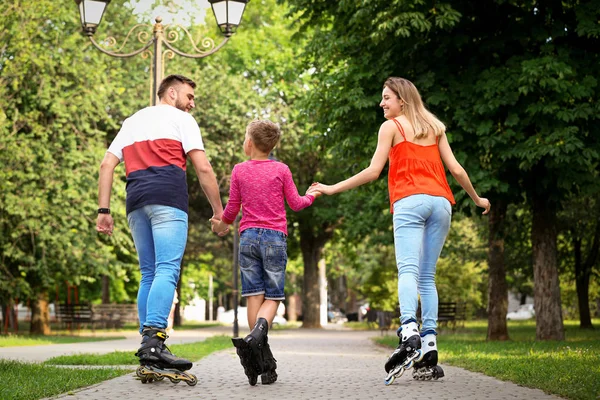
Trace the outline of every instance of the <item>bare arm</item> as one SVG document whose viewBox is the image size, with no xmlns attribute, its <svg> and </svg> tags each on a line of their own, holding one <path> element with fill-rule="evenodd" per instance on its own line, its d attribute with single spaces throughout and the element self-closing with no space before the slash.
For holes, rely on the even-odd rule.
<svg viewBox="0 0 600 400">
<path fill-rule="evenodd" d="M 319 184 L 313 186 L 314 190 L 329 195 L 346 191 L 372 181 L 378 178 L 388 159 L 389 153 L 392 146 L 393 139 L 397 128 L 392 121 L 387 121 L 381 125 L 378 135 L 378 144 L 369 166 L 353 176 L 332 186 Z"/>
<path fill-rule="evenodd" d="M 98 190 L 98 208 L 110 208 L 110 200 L 112 188 L 114 171 L 116 167 L 120 162 L 119 158 L 109 152 L 107 152 L 100 166 Z M 96 230 L 99 232 L 111 235 L 113 230 L 114 224 L 113 217 L 109 214 L 98 214 Z"/>
<path fill-rule="evenodd" d="M 204 151 L 195 149 L 190 151 L 188 154 L 194 167 L 200 184 L 212 208 L 214 217 L 220 219 L 223 212 L 223 208 L 218 185 L 214 172 L 210 163 L 208 160 Z"/>
<path fill-rule="evenodd" d="M 453 176 L 468 194 L 477 206 L 485 209 L 483 214 L 487 214 L 490 209 L 490 203 L 488 199 L 479 197 L 472 184 L 466 171 L 465 170 L 456 159 L 451 149 L 445 133 L 444 132 L 439 141 L 439 149 L 442 160 Z"/>
</svg>

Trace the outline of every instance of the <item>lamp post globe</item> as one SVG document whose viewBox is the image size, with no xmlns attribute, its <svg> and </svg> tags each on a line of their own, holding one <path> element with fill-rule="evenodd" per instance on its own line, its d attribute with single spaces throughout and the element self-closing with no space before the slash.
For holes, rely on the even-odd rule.
<svg viewBox="0 0 600 400">
<path fill-rule="evenodd" d="M 106 7 L 111 0 L 75 0 L 75 2 L 78 6 L 79 9 L 82 27 L 87 36 L 93 36 L 100 22 L 105 11 Z"/>
<path fill-rule="evenodd" d="M 249 0 L 208 0 L 211 5 L 213 13 L 220 29 L 224 36 L 228 37 L 232 36 L 241 21 L 245 8 Z"/>
</svg>

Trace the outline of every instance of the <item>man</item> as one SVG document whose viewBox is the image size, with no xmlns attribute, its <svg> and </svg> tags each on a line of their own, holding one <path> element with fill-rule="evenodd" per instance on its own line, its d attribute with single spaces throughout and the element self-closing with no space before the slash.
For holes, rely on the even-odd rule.
<svg viewBox="0 0 600 400">
<path fill-rule="evenodd" d="M 206 156 L 199 126 L 189 113 L 194 107 L 194 89 L 196 85 L 192 80 L 180 75 L 170 75 L 163 80 L 158 91 L 159 105 L 144 108 L 125 120 L 121 129 L 110 146 L 100 166 L 97 231 L 111 236 L 113 229 L 113 220 L 110 214 L 110 199 L 114 170 L 121 161 L 125 162 L 127 182 L 126 212 L 128 221 L 137 251 L 142 275 L 137 299 L 142 345 L 136 354 L 140 360 L 140 365 L 184 371 L 191 368 L 192 363 L 171 354 L 165 346 L 167 322 L 180 272 L 180 265 L 187 241 L 188 215 L 188 198 L 186 178 L 186 155 L 191 159 L 201 186 L 211 205 L 214 218 L 221 218 L 223 211 L 217 180 Z"/>
</svg>

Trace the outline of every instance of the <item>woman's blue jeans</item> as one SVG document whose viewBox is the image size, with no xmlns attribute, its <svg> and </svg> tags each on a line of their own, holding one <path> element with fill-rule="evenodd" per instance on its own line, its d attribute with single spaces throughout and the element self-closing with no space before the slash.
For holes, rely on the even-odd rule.
<svg viewBox="0 0 600 400">
<path fill-rule="evenodd" d="M 175 290 L 179 277 L 181 261 L 186 247 L 188 226 L 188 216 L 186 212 L 173 207 L 158 205 L 148 205 L 128 213 L 128 221 L 138 255 L 141 274 L 141 278 L 137 301 L 141 332 L 144 326 L 161 328 L 165 329 L 172 304 Z"/>
<path fill-rule="evenodd" d="M 401 314 L 400 321 L 402 325 L 412 319 L 416 321 L 416 314 L 418 306 L 418 294 L 421 300 L 422 318 L 421 334 L 436 333 L 438 312 L 438 295 L 435 282 L 436 264 L 442 249 L 450 227 L 451 217 L 451 205 L 449 201 L 442 197 L 420 194 L 407 197 L 395 202 L 393 206 L 393 219 L 395 250 L 398 273 L 398 293 Z"/>
</svg>

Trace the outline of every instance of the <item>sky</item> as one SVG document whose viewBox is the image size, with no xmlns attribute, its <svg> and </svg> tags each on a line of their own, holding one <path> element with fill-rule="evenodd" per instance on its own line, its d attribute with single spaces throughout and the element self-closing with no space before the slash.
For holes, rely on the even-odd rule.
<svg viewBox="0 0 600 400">
<path fill-rule="evenodd" d="M 127 2 L 133 9 L 135 14 L 139 15 L 141 19 L 140 22 L 153 24 L 156 17 L 159 16 L 163 19 L 162 24 L 179 24 L 185 27 L 189 27 L 195 25 L 203 25 L 205 20 L 206 12 L 213 13 L 210 9 L 210 5 L 207 0 L 130 0 Z"/>
</svg>

